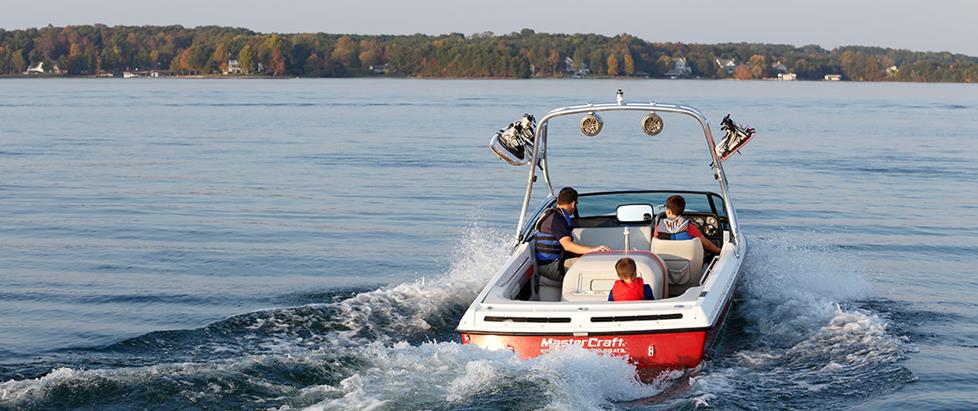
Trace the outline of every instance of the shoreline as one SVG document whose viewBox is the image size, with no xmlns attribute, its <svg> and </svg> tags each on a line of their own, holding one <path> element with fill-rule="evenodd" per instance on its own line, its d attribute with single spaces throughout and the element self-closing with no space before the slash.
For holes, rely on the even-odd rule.
<svg viewBox="0 0 978 411">
<path fill-rule="evenodd" d="M 0 40 L 0 71 L 6 76 L 91 76 L 112 75 L 163 77 L 218 78 L 224 75 L 287 78 L 342 78 L 357 77 L 521 79 L 582 77 L 587 78 L 645 78 L 764 79 L 783 76 L 783 80 L 882 82 L 933 82 L 978 83 L 978 57 L 948 52 L 928 52 L 853 45 L 826 49 L 816 45 L 799 46 L 763 43 L 718 43 L 712 44 L 650 41 L 625 33 L 616 36 L 535 32 L 528 28 L 500 36 L 492 33 L 425 35 L 372 35 L 327 33 L 303 34 L 261 33 L 244 28 L 213 26 L 190 28 L 179 26 L 108 26 L 96 24 L 9 31 Z"/>
<path fill-rule="evenodd" d="M 950 82 L 946 81 L 915 81 L 881 80 L 875 81 L 853 80 L 781 80 L 775 78 L 753 79 L 740 80 L 731 78 L 716 79 L 710 78 L 651 78 L 629 77 L 603 77 L 597 76 L 585 78 L 561 77 L 544 77 L 528 78 L 506 77 L 391 77 L 387 76 L 337 77 L 300 77 L 282 76 L 278 77 L 268 76 L 224 76 L 220 75 L 208 76 L 175 76 L 124 78 L 120 76 L 112 77 L 80 76 L 20 76 L 0 75 L 0 81 L 11 80 L 98 80 L 102 81 L 125 80 L 129 81 L 204 80 L 238 80 L 261 81 L 306 80 L 425 80 L 448 81 L 482 80 L 493 81 L 603 81 L 617 80 L 624 81 L 681 81 L 744 82 L 787 83 L 825 83 L 870 84 L 951 84 L 972 85 L 978 83 L 963 81 Z"/>
<path fill-rule="evenodd" d="M 0 81 L 21 79 L 26 80 L 120 80 L 220 80 L 252 80 L 256 81 L 269 80 L 273 81 L 294 80 L 348 80 L 352 79 L 365 80 L 440 80 L 449 81 L 472 80 L 507 81 L 528 81 L 597 80 L 606 81 L 610 80 L 627 81 L 662 81 L 759 82 L 786 83 L 845 83 L 868 84 L 884 83 L 917 84 L 959 84 L 966 85 L 978 83 L 964 81 L 958 82 L 881 80 L 877 81 L 851 80 L 809 80 L 805 79 L 789 80 L 781 80 L 777 78 L 745 79 L 723 78 L 719 79 L 709 78 L 667 78 L 594 76 L 585 78 L 563 77 L 543 77 L 529 78 L 507 77 L 429 77 L 360 76 L 340 77 L 268 76 L 228 76 L 215 74 L 211 75 L 171 76 L 125 78 L 121 76 L 110 77 L 86 75 L 0 75 Z"/>
</svg>

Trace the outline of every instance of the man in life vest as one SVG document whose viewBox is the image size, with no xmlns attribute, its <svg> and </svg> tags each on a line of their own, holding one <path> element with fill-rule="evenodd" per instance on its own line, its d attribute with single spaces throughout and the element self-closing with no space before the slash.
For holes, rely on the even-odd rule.
<svg viewBox="0 0 978 411">
<path fill-rule="evenodd" d="M 578 195 L 577 191 L 569 187 L 564 187 L 558 194 L 556 207 L 547 211 L 536 227 L 537 231 L 534 235 L 535 254 L 540 275 L 555 281 L 561 281 L 567 269 L 577 260 L 577 256 L 588 253 L 610 251 L 610 248 L 603 245 L 594 247 L 577 244 L 573 240 L 572 232 L 573 226 L 572 216 L 576 210 Z"/>
<path fill-rule="evenodd" d="M 644 280 L 636 275 L 636 264 L 634 260 L 628 257 L 619 259 L 616 263 L 615 267 L 619 280 L 616 281 L 611 291 L 609 292 L 608 301 L 625 301 L 648 300 L 653 300 L 653 291 L 649 284 L 644 284 Z"/>
<path fill-rule="evenodd" d="M 683 197 L 679 195 L 673 195 L 667 198 L 665 206 L 666 207 L 665 216 L 656 226 L 653 237 L 665 240 L 688 240 L 700 237 L 704 250 L 714 254 L 720 254 L 720 249 L 713 242 L 704 236 L 696 226 L 690 222 L 690 220 L 682 215 L 685 210 L 685 201 Z"/>
</svg>

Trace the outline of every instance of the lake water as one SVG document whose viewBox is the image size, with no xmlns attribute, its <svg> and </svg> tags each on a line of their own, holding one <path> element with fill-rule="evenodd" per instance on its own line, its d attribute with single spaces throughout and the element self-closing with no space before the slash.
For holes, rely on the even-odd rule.
<svg viewBox="0 0 978 411">
<path fill-rule="evenodd" d="M 0 80 L 0 409 L 239 409 L 668 409 L 706 407 L 721 409 L 978 409 L 978 139 L 978 85 L 736 81 L 186 80 Z M 710 117 L 715 134 L 724 114 L 758 129 L 758 137 L 725 166 L 750 249 L 734 308 L 715 355 L 698 369 L 640 382 L 625 361 L 571 349 L 522 362 L 507 352 L 487 352 L 459 344 L 454 328 L 463 311 L 506 256 L 524 189 L 526 169 L 504 166 L 486 147 L 490 134 L 526 112 L 539 116 L 554 107 L 612 100 L 619 87 L 630 101 L 678 102 L 698 107 Z M 710 177 L 705 145 L 691 120 L 665 115 L 665 132 L 654 138 L 640 134 L 637 115 L 606 115 L 604 132 L 595 139 L 582 138 L 573 120 L 551 126 L 552 170 L 556 186 L 572 185 L 580 189 L 717 189 Z"/>
</svg>

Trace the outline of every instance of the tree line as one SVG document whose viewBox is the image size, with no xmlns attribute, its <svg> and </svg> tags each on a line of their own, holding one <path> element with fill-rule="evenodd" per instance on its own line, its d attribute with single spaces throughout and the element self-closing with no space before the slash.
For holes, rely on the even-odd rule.
<svg viewBox="0 0 978 411">
<path fill-rule="evenodd" d="M 210 75 L 229 71 L 229 61 L 237 61 L 234 74 L 252 76 L 349 77 L 380 75 L 400 77 L 526 78 L 581 75 L 659 77 L 676 76 L 680 77 L 757 79 L 777 76 L 779 72 L 795 73 L 799 79 L 821 79 L 828 74 L 838 74 L 850 81 L 978 82 L 978 58 L 946 52 L 920 52 L 898 49 L 850 46 L 828 50 L 816 45 L 801 46 L 749 43 L 695 44 L 650 42 L 631 35 L 561 34 L 538 33 L 529 29 L 503 35 L 493 33 L 429 35 L 366 35 L 314 33 L 264 34 L 241 28 L 209 26 L 190 28 L 179 26 L 125 26 L 85 25 L 0 31 L 0 75 L 15 75 L 40 62 L 50 69 L 56 65 L 63 74 L 81 76 L 135 70 L 157 70 L 178 75 Z M 736 66 L 722 65 L 731 59 Z M 686 70 L 676 71 L 684 62 Z"/>
</svg>

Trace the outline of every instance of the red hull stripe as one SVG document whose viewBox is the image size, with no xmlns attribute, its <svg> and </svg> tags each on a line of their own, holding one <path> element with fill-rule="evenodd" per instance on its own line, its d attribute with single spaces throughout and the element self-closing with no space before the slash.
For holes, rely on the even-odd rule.
<svg viewBox="0 0 978 411">
<path fill-rule="evenodd" d="M 585 349 L 617 356 L 625 356 L 639 368 L 691 368 L 697 366 L 702 359 L 706 342 L 706 331 L 690 331 L 667 333 L 618 335 L 590 336 L 558 336 L 534 335 L 518 336 L 512 335 L 462 334 L 462 343 L 474 344 L 482 348 L 491 350 L 510 349 L 522 358 L 530 358 L 569 346 L 578 346 Z"/>
<path fill-rule="evenodd" d="M 702 360 L 706 349 L 714 344 L 727 315 L 732 301 L 732 292 L 725 302 L 718 319 L 712 327 L 704 329 L 666 330 L 658 332 L 625 333 L 582 336 L 554 335 L 504 335 L 469 333 L 461 333 L 462 344 L 474 344 L 484 349 L 493 350 L 509 349 L 522 358 L 531 358 L 570 345 L 576 345 L 586 349 L 618 356 L 626 356 L 639 368 L 657 369 L 662 368 L 692 368 L 698 365 Z"/>
</svg>

